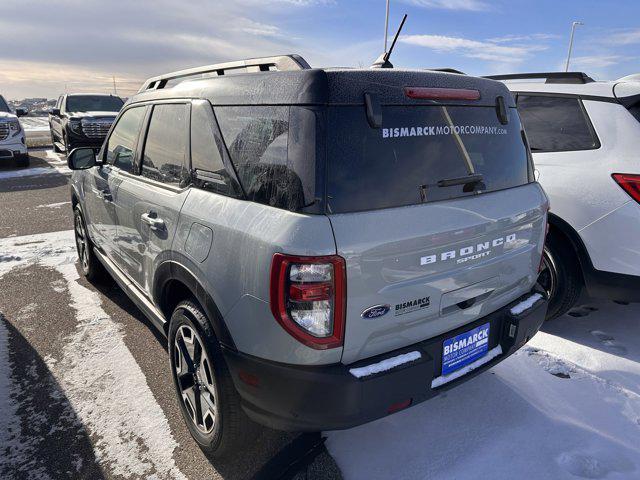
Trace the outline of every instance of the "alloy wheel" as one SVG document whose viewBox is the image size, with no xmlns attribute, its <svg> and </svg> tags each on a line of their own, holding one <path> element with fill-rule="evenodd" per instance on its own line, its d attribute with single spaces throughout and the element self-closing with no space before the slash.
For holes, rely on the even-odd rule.
<svg viewBox="0 0 640 480">
<path fill-rule="evenodd" d="M 556 293 L 558 281 L 558 276 L 557 267 L 555 261 L 547 248 L 544 248 L 542 268 L 538 278 L 538 284 L 544 289 L 547 294 L 547 298 L 551 299 Z"/>
<path fill-rule="evenodd" d="M 82 265 L 83 270 L 87 272 L 89 268 L 89 247 L 83 220 L 80 211 L 76 210 L 74 217 L 74 221 L 75 237 L 78 256 Z"/>
<path fill-rule="evenodd" d="M 213 367 L 203 347 L 203 342 L 194 329 L 186 325 L 182 325 L 175 334 L 174 366 L 181 397 L 186 410 L 190 418 L 199 431 L 205 434 L 211 433 L 215 426 L 218 413 L 218 408 Z"/>
</svg>

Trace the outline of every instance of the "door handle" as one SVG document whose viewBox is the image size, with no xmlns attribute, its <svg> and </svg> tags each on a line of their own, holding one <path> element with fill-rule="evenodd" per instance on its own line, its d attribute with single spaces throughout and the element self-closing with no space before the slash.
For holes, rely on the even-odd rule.
<svg viewBox="0 0 640 480">
<path fill-rule="evenodd" d="M 150 226 L 150 230 L 156 231 L 163 230 L 165 226 L 165 223 L 163 219 L 157 217 L 157 213 L 152 211 L 142 214 L 141 217 L 142 222 Z"/>
</svg>

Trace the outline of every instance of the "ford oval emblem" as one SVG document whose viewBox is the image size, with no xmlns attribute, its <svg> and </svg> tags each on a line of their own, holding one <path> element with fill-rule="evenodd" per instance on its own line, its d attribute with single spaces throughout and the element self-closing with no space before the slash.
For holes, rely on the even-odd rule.
<svg viewBox="0 0 640 480">
<path fill-rule="evenodd" d="M 380 317 L 388 313 L 390 309 L 390 305 L 386 304 L 384 305 L 376 305 L 368 308 L 364 310 L 361 314 L 362 318 L 372 319 Z"/>
</svg>

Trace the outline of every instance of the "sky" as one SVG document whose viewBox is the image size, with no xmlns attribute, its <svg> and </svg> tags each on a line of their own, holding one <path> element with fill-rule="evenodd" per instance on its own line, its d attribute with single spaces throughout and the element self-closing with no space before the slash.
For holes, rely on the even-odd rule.
<svg viewBox="0 0 640 480">
<path fill-rule="evenodd" d="M 313 66 L 368 67 L 383 50 L 385 0 L 46 0 L 0 0 L 0 93 L 7 98 L 42 97 L 55 98 L 63 92 L 113 92 L 115 76 L 116 90 L 122 95 L 132 95 L 146 78 L 170 71 L 223 61 L 284 53 L 299 53 Z M 640 71 L 640 2 L 632 0 L 391 0 L 390 37 L 405 13 L 410 15 L 391 59 L 396 67 L 419 68 L 452 67 L 474 75 L 557 70 L 564 68 L 571 24 L 575 20 L 584 22 L 577 28 L 571 69 L 585 71 L 596 79 L 614 79 Z"/>
</svg>

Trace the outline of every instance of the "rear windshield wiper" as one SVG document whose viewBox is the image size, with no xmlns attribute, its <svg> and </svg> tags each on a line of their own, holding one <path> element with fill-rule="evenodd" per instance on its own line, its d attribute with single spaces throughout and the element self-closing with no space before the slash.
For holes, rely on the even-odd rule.
<svg viewBox="0 0 640 480">
<path fill-rule="evenodd" d="M 463 185 L 466 187 L 471 187 L 475 185 L 483 182 L 483 174 L 472 174 L 466 176 L 440 180 L 436 183 L 438 187 L 446 187 L 459 185 Z"/>
</svg>

